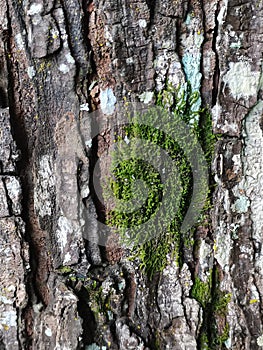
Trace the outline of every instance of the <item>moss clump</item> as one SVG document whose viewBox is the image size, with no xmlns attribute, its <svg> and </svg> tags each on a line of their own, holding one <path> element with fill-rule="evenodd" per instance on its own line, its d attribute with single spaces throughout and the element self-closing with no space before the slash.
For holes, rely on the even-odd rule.
<svg viewBox="0 0 263 350">
<path fill-rule="evenodd" d="M 58 269 L 58 271 L 59 273 L 65 275 L 63 274 L 68 274 L 72 272 L 72 268 L 69 266 L 60 266 Z"/>
<path fill-rule="evenodd" d="M 207 305 L 207 304 L 211 302 L 212 292 L 211 294 L 212 284 L 212 271 L 210 274 L 207 282 L 204 282 L 198 277 L 195 278 L 194 284 L 191 290 L 191 296 L 199 302 L 204 309 Z"/>
<path fill-rule="evenodd" d="M 199 277 L 195 277 L 194 284 L 191 291 L 191 296 L 197 300 L 201 305 L 203 309 L 203 322 L 198 340 L 198 348 L 201 350 L 208 350 L 221 349 L 225 342 L 229 337 L 229 325 L 226 319 L 228 309 L 228 305 L 231 299 L 231 294 L 228 293 L 219 289 L 219 277 L 217 268 L 214 268 L 210 273 L 206 282 L 201 281 Z"/>
<path fill-rule="evenodd" d="M 217 343 L 220 345 L 222 345 L 228 340 L 229 336 L 230 328 L 229 323 L 226 323 L 226 324 L 221 335 L 219 335 L 217 339 Z"/>
<path fill-rule="evenodd" d="M 193 191 L 193 179 L 191 165 L 188 158 L 191 150 L 195 148 L 203 135 L 199 127 L 200 116 L 205 110 L 193 111 L 192 107 L 199 97 L 197 92 L 192 93 L 189 84 L 186 90 L 180 89 L 176 90 L 169 84 L 166 89 L 157 95 L 157 107 L 149 109 L 144 116 L 147 123 L 136 122 L 136 115 L 132 117 L 132 122 L 119 130 L 115 149 L 112 154 L 112 163 L 111 172 L 113 176 L 109 181 L 109 187 L 119 203 L 115 208 L 107 213 L 107 224 L 116 228 L 125 243 L 133 247 L 133 257 L 139 257 L 141 265 L 150 278 L 156 271 L 162 271 L 167 264 L 167 256 L 172 255 L 180 266 L 182 262 L 183 246 L 193 241 L 190 231 L 182 234 L 181 227 L 192 199 Z M 171 160 L 172 167 L 178 170 L 173 176 L 174 182 L 167 187 L 163 185 L 162 175 L 155 170 L 162 168 L 164 172 L 169 170 L 169 164 L 164 161 L 166 153 Z M 122 151 L 117 144 L 124 144 L 125 138 L 129 140 L 145 140 L 142 144 L 134 143 L 134 146 L 129 148 L 129 156 L 119 161 Z M 179 142 L 172 137 L 176 129 L 180 129 L 180 120 L 182 125 L 188 125 L 188 132 L 179 130 L 178 135 L 182 135 Z M 200 198 L 196 198 L 193 207 L 200 206 L 204 194 L 200 192 Z M 165 127 L 165 132 L 155 127 L 159 122 L 160 117 Z M 160 214 L 159 209 L 164 202 L 166 206 L 165 213 Z M 145 186 L 134 186 L 134 180 L 143 182 Z M 133 199 L 132 210 L 126 207 Z M 194 135 L 189 143 L 189 133 Z M 136 198 L 143 199 L 143 203 L 136 201 Z M 168 114 L 173 116 L 173 121 L 169 120 Z M 148 227 L 142 231 L 141 227 Z M 148 151 L 147 145 L 151 145 Z M 103 194 L 107 196 L 107 190 Z M 169 196 L 169 201 L 165 200 Z"/>
<path fill-rule="evenodd" d="M 210 350 L 209 345 L 209 340 L 207 334 L 204 332 L 202 332 L 199 338 L 199 342 L 200 346 L 199 345 L 200 350 Z"/>
<path fill-rule="evenodd" d="M 228 305 L 231 300 L 232 295 L 229 293 L 223 292 L 219 290 L 217 290 L 214 300 L 214 309 L 215 313 L 221 316 L 226 316 L 228 308 Z"/>
</svg>

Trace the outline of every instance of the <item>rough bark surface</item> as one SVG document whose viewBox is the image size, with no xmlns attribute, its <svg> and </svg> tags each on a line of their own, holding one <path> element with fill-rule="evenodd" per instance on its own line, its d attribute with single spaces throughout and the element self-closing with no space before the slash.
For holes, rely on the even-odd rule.
<svg viewBox="0 0 263 350">
<path fill-rule="evenodd" d="M 0 349 L 142 349 L 210 349 L 255 350 L 263 347 L 263 291 L 262 184 L 263 108 L 262 93 L 263 1 L 217 0 L 136 0 L 97 1 L 62 0 L 46 1 L 2 0 L 0 11 L 0 262 Z M 96 147 L 91 142 L 95 127 L 87 117 L 89 112 L 101 109 L 99 122 L 106 124 L 116 101 L 140 101 L 146 104 L 154 102 L 155 93 L 163 90 L 168 80 L 176 87 L 187 81 L 202 95 L 196 106 L 208 104 L 212 111 L 214 133 L 222 135 L 216 146 L 212 169 L 215 187 L 209 225 L 197 229 L 194 248 L 184 252 L 184 261 L 181 268 L 171 259 L 163 272 L 150 281 L 138 267 L 139 261 L 128 261 L 129 250 L 120 247 L 114 236 L 110 237 L 104 251 L 94 242 L 97 232 L 97 217 L 105 215 L 92 196 L 90 176 L 94 162 L 112 143 L 112 130 L 106 130 L 96 137 Z M 211 280 L 211 291 L 206 304 L 194 298 L 191 290 L 197 278 L 205 285 Z M 223 311 L 211 306 L 219 294 L 229 295 L 229 301 Z M 104 163 L 99 171 L 106 172 L 109 163 Z M 80 133 L 77 124 L 82 123 Z"/>
</svg>

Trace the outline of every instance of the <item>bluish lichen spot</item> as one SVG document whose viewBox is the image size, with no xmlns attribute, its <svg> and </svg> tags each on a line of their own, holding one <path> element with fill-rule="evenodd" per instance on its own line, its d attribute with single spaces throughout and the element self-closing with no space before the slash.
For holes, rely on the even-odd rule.
<svg viewBox="0 0 263 350">
<path fill-rule="evenodd" d="M 117 101 L 112 89 L 110 88 L 106 88 L 105 90 L 101 90 L 100 95 L 100 97 L 101 109 L 104 114 L 109 115 L 113 114 L 114 112 L 116 101 Z"/>
</svg>

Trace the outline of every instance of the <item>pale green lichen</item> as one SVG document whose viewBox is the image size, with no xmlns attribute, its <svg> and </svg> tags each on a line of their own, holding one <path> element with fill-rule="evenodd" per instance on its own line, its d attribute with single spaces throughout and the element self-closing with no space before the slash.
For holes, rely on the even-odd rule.
<svg viewBox="0 0 263 350">
<path fill-rule="evenodd" d="M 200 68 L 201 54 L 199 53 L 194 55 L 190 53 L 186 53 L 183 57 L 182 60 L 187 80 L 190 81 L 191 86 L 193 91 L 200 91 L 202 74 L 200 72 Z M 195 104 L 192 106 L 193 110 L 197 110 L 200 108 L 201 102 L 201 98 L 199 97 Z"/>
<path fill-rule="evenodd" d="M 85 350 L 107 350 L 106 346 L 101 346 L 103 347 L 98 346 L 96 343 L 92 343 L 94 344 L 91 344 L 85 347 Z"/>
<path fill-rule="evenodd" d="M 235 49 L 240 49 L 242 44 L 241 45 L 241 41 L 239 39 L 238 42 L 234 42 L 230 44 L 230 48 Z"/>
<path fill-rule="evenodd" d="M 238 213 L 245 213 L 247 212 L 250 205 L 250 203 L 248 199 L 245 195 L 242 195 L 236 200 L 233 207 L 232 206 L 232 210 Z"/>
<path fill-rule="evenodd" d="M 193 15 L 188 14 L 185 24 L 189 27 L 189 33 L 183 39 L 183 55 L 182 60 L 184 72 L 187 80 L 190 84 L 193 92 L 200 92 L 202 75 L 201 72 L 201 48 L 204 40 L 204 36 L 201 32 L 199 27 L 200 23 Z M 192 107 L 192 110 L 198 110 L 201 105 L 201 99 L 200 96 Z"/>
<path fill-rule="evenodd" d="M 114 113 L 116 101 L 117 101 L 112 89 L 110 88 L 106 88 L 105 90 L 101 90 L 100 94 L 100 98 L 101 108 L 102 112 L 107 115 L 110 115 Z"/>
<path fill-rule="evenodd" d="M 139 97 L 140 101 L 146 104 L 150 103 L 152 101 L 154 94 L 154 92 L 150 91 L 146 92 L 145 92 L 139 95 Z"/>
<path fill-rule="evenodd" d="M 223 80 L 226 86 L 228 86 L 232 95 L 235 99 L 246 98 L 257 94 L 258 84 L 259 84 L 260 72 L 258 71 L 252 71 L 252 69 L 248 62 L 230 62 L 228 72 L 223 76 Z"/>
</svg>

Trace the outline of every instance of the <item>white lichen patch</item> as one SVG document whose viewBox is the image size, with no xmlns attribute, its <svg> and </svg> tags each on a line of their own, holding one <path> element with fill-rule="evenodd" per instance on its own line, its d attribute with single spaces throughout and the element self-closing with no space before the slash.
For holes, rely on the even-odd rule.
<svg viewBox="0 0 263 350">
<path fill-rule="evenodd" d="M 68 48 L 68 40 L 67 42 L 68 36 L 66 30 L 64 28 L 60 28 L 60 38 L 62 39 L 64 48 Z M 63 14 L 62 15 L 63 17 Z"/>
<path fill-rule="evenodd" d="M 53 174 L 53 170 L 51 166 L 51 157 L 45 154 L 40 160 L 36 182 L 36 186 L 34 192 L 34 205 L 36 210 L 41 217 L 43 217 L 46 215 L 51 215 L 52 211 L 52 196 L 51 189 L 54 187 L 55 183 Z"/>
<path fill-rule="evenodd" d="M 255 303 L 256 303 L 260 300 L 260 296 L 258 292 L 257 287 L 252 283 L 250 286 L 251 295 L 250 296 L 250 304 Z"/>
<path fill-rule="evenodd" d="M 13 303 L 13 301 L 7 298 L 5 297 L 7 296 L 0 295 L 0 303 L 12 305 Z"/>
<path fill-rule="evenodd" d="M 61 216 L 58 220 L 58 227 L 56 232 L 56 236 L 58 241 L 58 243 L 62 250 L 64 250 L 68 241 L 68 236 L 72 235 L 73 231 L 73 228 L 71 222 L 65 217 Z"/>
<path fill-rule="evenodd" d="M 191 288 L 193 284 L 192 277 L 191 278 L 191 273 L 187 264 L 185 263 L 184 263 L 181 269 L 179 277 L 182 285 L 182 289 L 183 289 L 185 295 L 189 295 L 190 293 Z"/>
<path fill-rule="evenodd" d="M 89 104 L 87 103 L 83 104 L 81 104 L 80 107 L 80 111 L 87 111 L 88 113 L 89 109 Z"/>
<path fill-rule="evenodd" d="M 160 311 L 164 324 L 168 324 L 172 319 L 176 317 L 180 317 L 184 315 L 183 306 L 181 302 L 182 294 L 182 288 L 178 282 L 179 274 L 179 269 L 175 263 L 170 263 L 172 264 L 167 265 L 163 272 L 163 283 L 159 286 L 157 294 L 157 299 Z"/>
<path fill-rule="evenodd" d="M 217 19 L 218 23 L 220 27 L 220 29 L 223 24 L 224 24 L 226 15 L 227 13 L 228 4 L 228 0 L 224 0 L 221 6 Z"/>
<path fill-rule="evenodd" d="M 211 112 L 212 112 L 213 124 L 214 125 L 218 125 L 218 121 L 221 115 L 222 111 L 222 108 L 217 102 L 212 109 Z"/>
<path fill-rule="evenodd" d="M 263 347 L 263 335 L 262 335 L 258 337 L 257 340 L 257 345 Z"/>
<path fill-rule="evenodd" d="M 234 49 L 238 49 L 241 48 L 242 44 L 240 40 L 236 41 L 238 42 L 234 42 L 230 44 L 230 47 Z"/>
<path fill-rule="evenodd" d="M 227 349 L 231 349 L 232 344 L 232 340 L 230 336 L 224 343 L 227 348 Z"/>
<path fill-rule="evenodd" d="M 70 67 L 67 65 L 63 63 L 61 64 L 60 64 L 58 68 L 60 72 L 61 71 L 63 74 L 67 74 L 70 70 Z"/>
<path fill-rule="evenodd" d="M 263 110 L 263 102 L 259 102 L 255 108 L 250 112 L 245 121 L 244 130 L 243 134 L 245 141 L 244 154 L 243 159 L 245 180 L 244 182 L 244 186 L 246 193 L 251 199 L 251 218 L 253 222 L 253 235 L 257 241 L 261 242 L 262 238 L 263 220 L 262 204 L 263 192 L 263 166 L 262 162 L 263 156 L 263 135 L 260 126 L 260 122 Z"/>
<path fill-rule="evenodd" d="M 23 37 L 21 33 L 18 33 L 15 37 L 15 41 L 16 45 L 19 50 L 23 50 L 24 48 L 24 44 L 25 46 L 24 42 Z"/>
<path fill-rule="evenodd" d="M 235 155 L 232 158 L 233 164 L 234 162 L 233 167 L 233 172 L 236 174 L 238 174 L 241 169 L 242 165 L 241 162 L 241 158 L 239 154 Z"/>
<path fill-rule="evenodd" d="M 113 114 L 115 109 L 115 105 L 117 101 L 112 89 L 110 88 L 106 88 L 105 90 L 101 90 L 100 95 L 100 105 L 101 109 L 104 114 L 109 115 Z"/>
<path fill-rule="evenodd" d="M 220 222 L 220 226 L 217 229 L 215 233 L 216 241 L 215 239 L 214 250 L 214 254 L 215 258 L 221 267 L 223 271 L 228 272 L 229 270 L 229 265 L 231 250 L 233 246 L 233 242 L 231 238 L 230 231 L 229 229 L 226 229 L 224 222 Z"/>
<path fill-rule="evenodd" d="M 205 78 L 208 80 L 211 75 L 211 69 L 212 71 L 215 63 L 215 53 L 211 51 L 207 51 L 203 57 L 203 73 Z"/>
<path fill-rule="evenodd" d="M 230 62 L 229 69 L 225 75 L 223 76 L 223 80 L 226 86 L 228 86 L 231 94 L 235 99 L 246 98 L 257 94 L 258 84 L 259 84 L 260 72 L 252 71 L 251 67 L 249 63 L 244 61 L 239 62 Z"/>
<path fill-rule="evenodd" d="M 184 83 L 185 79 L 180 60 L 177 54 L 173 52 L 167 50 L 163 50 L 163 52 L 157 56 L 154 62 L 154 66 L 156 74 L 156 79 L 155 77 L 156 85 L 156 90 L 161 92 L 164 88 L 166 79 L 170 82 L 176 87 Z"/>
<path fill-rule="evenodd" d="M 154 94 L 154 92 L 150 91 L 146 92 L 145 92 L 139 95 L 139 97 L 140 101 L 144 103 L 145 104 L 147 104 L 151 102 L 153 98 Z"/>
<path fill-rule="evenodd" d="M 21 204 L 22 195 L 22 191 L 20 182 L 18 178 L 14 176 L 7 176 L 5 180 L 6 188 L 8 192 L 8 195 L 12 203 L 12 210 L 13 214 L 18 215 L 20 214 L 22 209 Z"/>
<path fill-rule="evenodd" d="M 134 62 L 134 61 L 133 57 L 129 57 L 126 59 L 126 63 L 129 64 L 133 64 Z"/>
<path fill-rule="evenodd" d="M 63 263 L 65 265 L 71 261 L 72 260 L 71 256 L 69 252 L 68 251 L 65 255 Z"/>
<path fill-rule="evenodd" d="M 262 234 L 263 228 L 263 213 L 262 209 L 263 187 L 263 136 L 260 124 L 263 113 L 263 101 L 260 101 L 251 111 L 246 118 L 244 125 L 243 138 L 244 136 L 244 148 L 242 160 L 243 165 L 244 179 L 243 187 L 247 196 L 249 196 L 250 202 L 250 212 L 251 210 L 250 218 L 251 218 L 253 227 L 252 232 L 252 236 L 256 244 L 261 247 L 263 242 Z M 259 271 L 263 276 L 263 252 L 261 248 L 255 257 L 255 264 Z"/>
<path fill-rule="evenodd" d="M 130 143 L 130 141 L 128 137 L 126 136 L 128 135 L 125 135 L 124 140 L 125 143 L 128 144 Z"/>
<path fill-rule="evenodd" d="M 10 215 L 9 211 L 8 206 L 6 195 L 6 192 L 4 184 L 0 178 L 0 217 L 5 217 Z"/>
<path fill-rule="evenodd" d="M 29 66 L 27 69 L 27 73 L 30 79 L 32 79 L 35 75 L 36 74 L 35 70 L 33 66 Z"/>
<path fill-rule="evenodd" d="M 57 29 L 53 28 L 50 30 L 50 34 L 53 40 L 54 39 L 55 40 L 59 38 L 59 31 Z"/>
<path fill-rule="evenodd" d="M 146 28 L 147 27 L 147 23 L 145 19 L 140 19 L 138 22 L 140 28 Z"/>
<path fill-rule="evenodd" d="M 202 240 L 200 246 L 199 253 L 200 273 L 200 278 L 201 278 L 203 282 L 207 282 L 210 274 L 210 271 L 209 271 L 212 265 L 211 260 L 212 258 L 213 260 L 213 255 L 212 250 L 210 245 L 205 242 L 205 240 Z"/>
<path fill-rule="evenodd" d="M 90 148 L 92 147 L 92 139 L 88 139 L 90 140 L 85 141 L 85 145 Z"/>
<path fill-rule="evenodd" d="M 43 308 L 43 304 L 41 303 L 37 303 L 39 304 L 33 304 L 33 311 L 36 313 L 40 313 L 40 312 L 42 309 Z"/>
<path fill-rule="evenodd" d="M 242 33 L 239 35 L 233 30 L 232 29 L 229 33 L 229 37 L 232 42 L 231 41 L 230 48 L 235 49 L 240 49 L 242 45 L 242 42 L 244 37 L 244 33 Z"/>
<path fill-rule="evenodd" d="M 49 337 L 51 337 L 52 336 L 52 332 L 50 328 L 46 328 L 45 331 L 45 335 Z"/>
<path fill-rule="evenodd" d="M 106 25 L 104 29 L 104 36 L 106 40 L 106 45 L 108 46 L 113 42 L 113 38 L 111 32 L 109 31 L 109 27 Z"/>
<path fill-rule="evenodd" d="M 71 54 L 70 53 L 69 51 L 65 56 L 68 63 L 70 64 L 74 64 L 75 62 L 75 61 Z"/>
<path fill-rule="evenodd" d="M 0 324 L 5 325 L 9 327 L 16 327 L 17 323 L 17 315 L 15 311 L 14 310 L 10 310 L 8 311 L 3 311 L 0 316 Z"/>
<path fill-rule="evenodd" d="M 40 3 L 33 3 L 30 7 L 28 11 L 27 12 L 28 15 L 33 16 L 33 15 L 40 14 L 43 8 L 43 5 Z"/>
<path fill-rule="evenodd" d="M 43 20 L 41 15 L 39 14 L 35 15 L 32 17 L 32 24 L 35 26 L 41 25 L 41 21 Z"/>
</svg>

